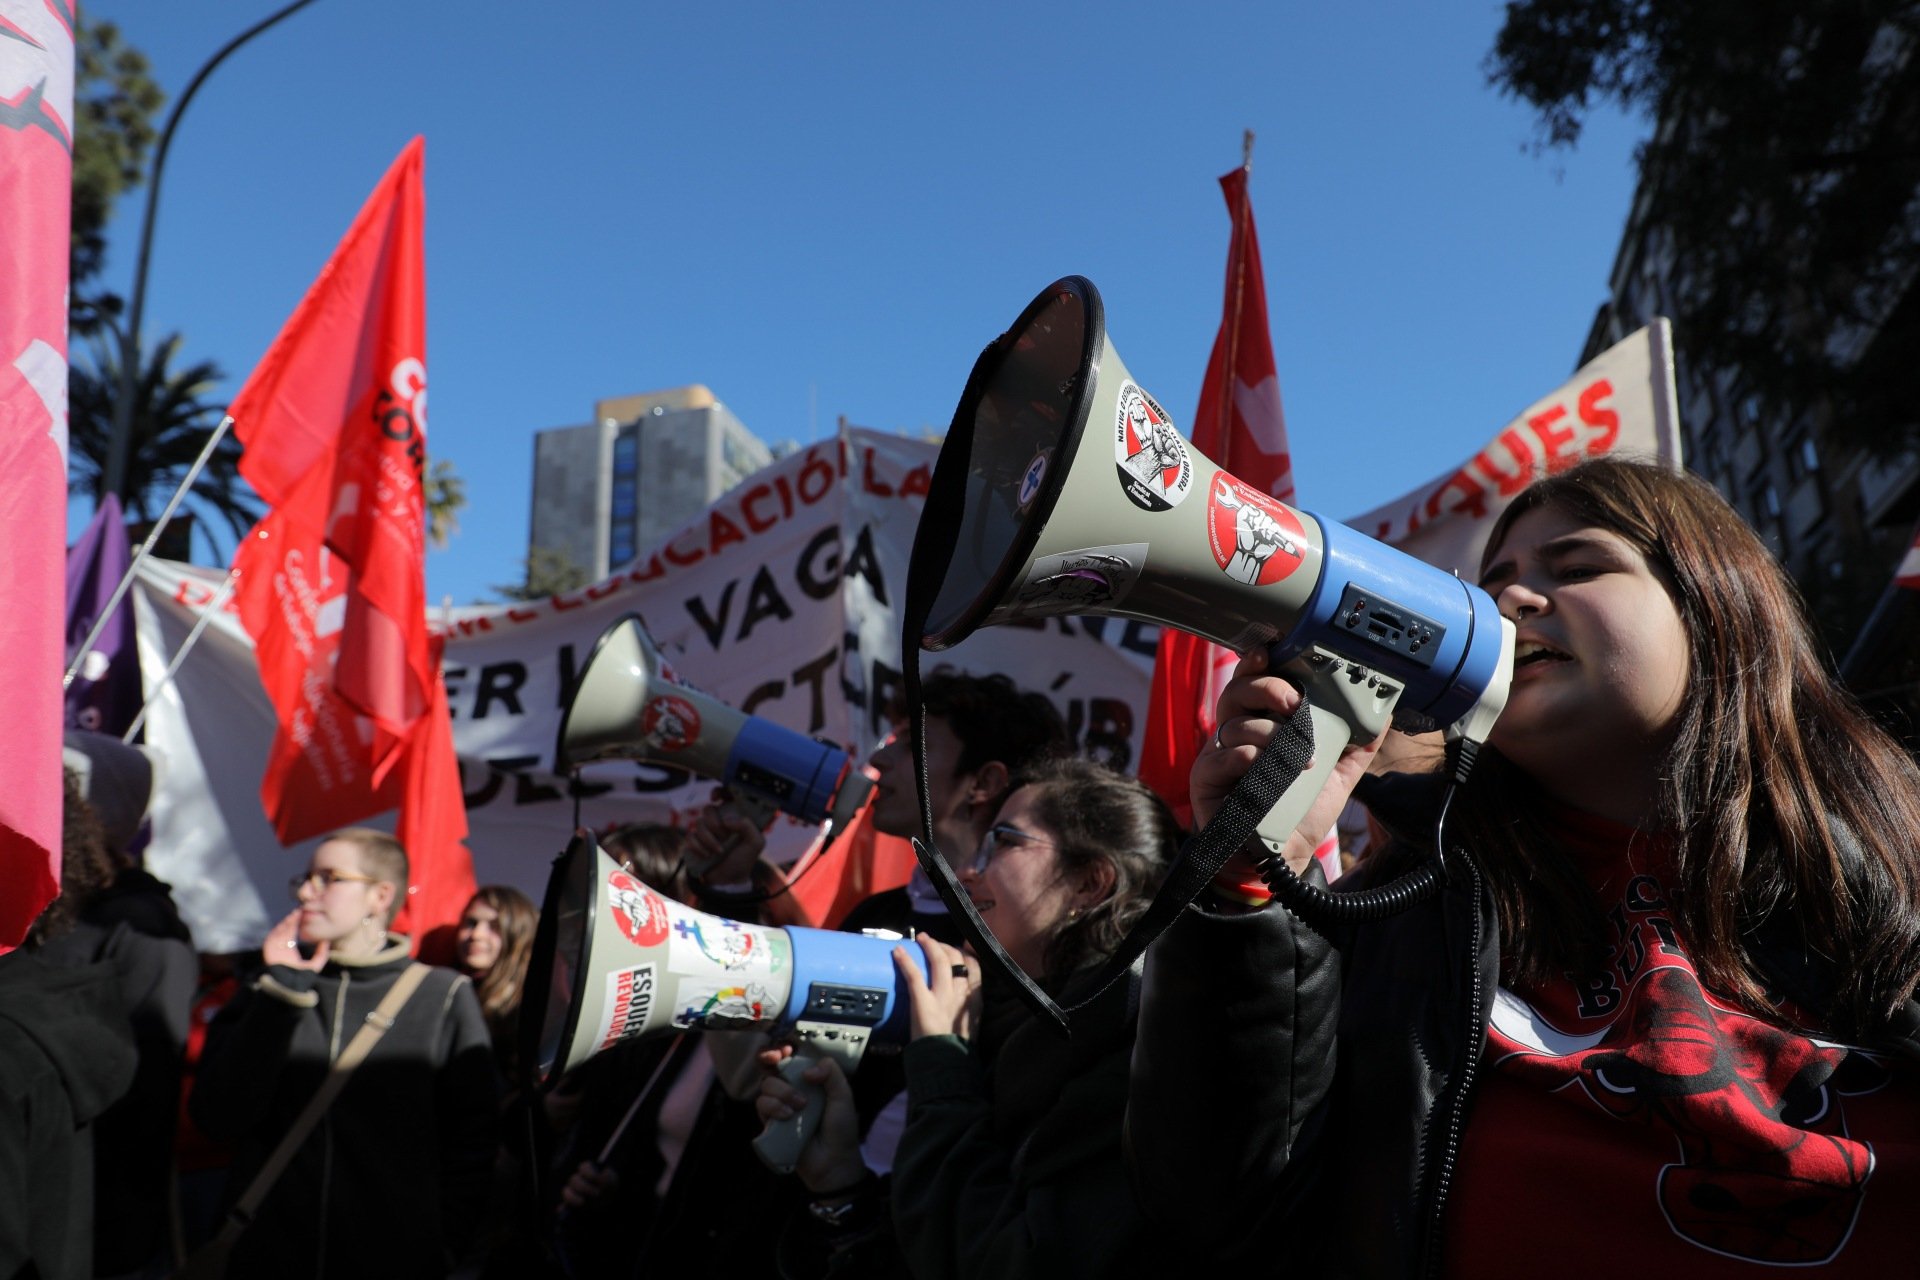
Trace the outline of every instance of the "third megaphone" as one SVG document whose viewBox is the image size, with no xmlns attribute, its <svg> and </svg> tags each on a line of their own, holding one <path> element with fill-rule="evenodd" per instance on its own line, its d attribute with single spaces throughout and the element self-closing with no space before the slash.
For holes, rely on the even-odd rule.
<svg viewBox="0 0 1920 1280">
<path fill-rule="evenodd" d="M 777 808 L 810 825 L 831 820 L 831 833 L 841 832 L 866 800 L 873 784 L 846 752 L 745 712 L 671 679 L 638 614 L 622 616 L 600 636 L 579 676 L 562 719 L 556 747 L 556 768 L 561 773 L 593 761 L 623 758 L 677 767 L 725 783 L 743 809 L 763 826 Z"/>
<path fill-rule="evenodd" d="M 696 910 L 659 893 L 616 864 L 591 837 L 581 832 L 553 865 L 530 963 L 522 1022 L 521 1059 L 535 1087 L 550 1087 L 564 1072 L 628 1039 L 683 1031 L 766 1030 L 790 1036 L 796 1050 L 786 1078 L 814 1098 L 807 1111 L 784 1125 L 770 1125 L 754 1145 L 769 1165 L 787 1173 L 818 1119 L 819 1091 L 797 1075 L 813 1059 L 830 1056 L 851 1071 L 872 1042 L 906 1042 L 909 1006 L 892 952 L 901 944 L 924 976 L 931 965 L 918 943 L 808 928 L 782 928 L 737 922 Z"/>
</svg>

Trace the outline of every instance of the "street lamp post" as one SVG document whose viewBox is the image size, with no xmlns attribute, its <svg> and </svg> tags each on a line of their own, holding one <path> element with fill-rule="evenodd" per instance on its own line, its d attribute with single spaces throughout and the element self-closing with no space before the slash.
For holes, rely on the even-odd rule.
<svg viewBox="0 0 1920 1280">
<path fill-rule="evenodd" d="M 164 164 L 175 128 L 196 91 L 220 63 L 247 41 L 314 1 L 296 0 L 231 39 L 199 69 L 173 108 L 160 134 L 151 175 L 131 293 L 128 322 L 120 334 L 120 369 L 107 454 L 103 492 L 118 494 L 125 480 L 131 433 L 133 391 L 140 361 L 139 346 L 148 266 Z"/>
</svg>

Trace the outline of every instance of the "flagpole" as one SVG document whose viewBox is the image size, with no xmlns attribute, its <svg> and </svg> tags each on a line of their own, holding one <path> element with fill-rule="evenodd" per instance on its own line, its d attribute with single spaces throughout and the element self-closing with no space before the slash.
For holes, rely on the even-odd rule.
<svg viewBox="0 0 1920 1280">
<path fill-rule="evenodd" d="M 238 576 L 238 568 L 230 570 L 212 599 L 201 611 L 194 625 L 152 691 L 147 695 L 139 711 L 122 737 L 123 742 L 131 743 L 134 736 L 144 724 L 148 711 L 170 685 L 175 675 L 211 620 L 224 604 Z"/>
<path fill-rule="evenodd" d="M 214 431 L 130 563 L 121 580 L 73 657 L 63 676 L 63 690 L 69 688 L 82 664 L 129 589 L 140 565 L 148 555 L 214 451 L 234 424 L 233 417 L 224 416 L 218 428 Z"/>
<path fill-rule="evenodd" d="M 1243 131 L 1242 193 L 1238 206 L 1235 210 L 1231 244 L 1234 272 L 1232 313 L 1230 323 L 1227 358 L 1224 364 L 1219 410 L 1223 420 L 1219 423 L 1220 466 L 1231 472 L 1233 468 L 1232 447 L 1233 389 L 1237 366 L 1237 353 L 1242 325 L 1246 256 L 1244 226 L 1250 205 L 1250 194 L 1247 189 L 1255 133 L 1249 129 Z"/>
</svg>

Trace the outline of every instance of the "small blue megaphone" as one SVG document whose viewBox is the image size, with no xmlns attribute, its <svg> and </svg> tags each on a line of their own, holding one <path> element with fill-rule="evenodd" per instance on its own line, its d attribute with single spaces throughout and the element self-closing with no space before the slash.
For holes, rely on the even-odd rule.
<svg viewBox="0 0 1920 1280">
<path fill-rule="evenodd" d="M 871 794 L 872 782 L 845 751 L 736 708 L 671 679 L 639 615 L 629 613 L 601 634 L 581 671 L 562 718 L 556 746 L 556 770 L 563 773 L 592 761 L 622 759 L 678 767 L 720 782 L 733 793 L 729 806 L 763 827 L 780 810 L 807 824 L 830 823 L 828 837 L 843 830 Z M 710 868 L 688 866 L 697 877 Z"/>
</svg>

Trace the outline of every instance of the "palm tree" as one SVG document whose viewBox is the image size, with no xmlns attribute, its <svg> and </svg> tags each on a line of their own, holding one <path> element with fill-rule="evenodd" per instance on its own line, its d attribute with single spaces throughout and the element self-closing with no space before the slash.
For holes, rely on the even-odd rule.
<svg viewBox="0 0 1920 1280">
<path fill-rule="evenodd" d="M 459 531 L 458 514 L 467 504 L 464 482 L 448 459 L 434 460 L 423 479 L 423 494 L 430 545 L 436 549 L 444 549 L 452 536 Z"/>
<path fill-rule="evenodd" d="M 208 399 L 224 375 L 212 361 L 203 360 L 176 371 L 171 367 L 183 344 L 183 336 L 175 332 L 156 345 L 136 378 L 127 469 L 119 497 L 128 514 L 138 520 L 152 520 L 163 508 L 224 416 L 224 406 Z M 114 334 L 100 334 L 89 343 L 90 360 L 72 365 L 69 376 L 70 488 L 90 493 L 97 503 L 104 495 L 105 468 L 113 419 L 113 395 L 119 379 L 119 344 Z M 262 505 L 239 473 L 240 442 L 229 433 L 207 461 L 189 493 L 188 503 L 223 521 L 236 543 L 260 517 Z M 211 526 L 202 520 L 212 542 Z"/>
</svg>

